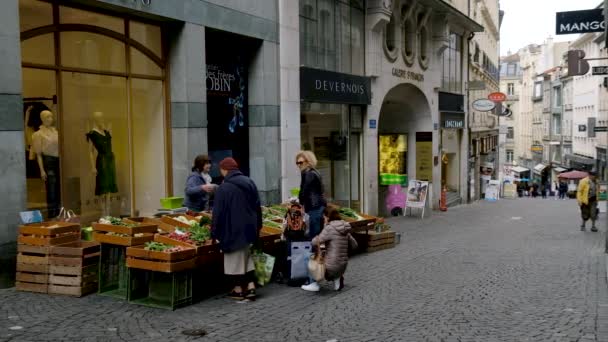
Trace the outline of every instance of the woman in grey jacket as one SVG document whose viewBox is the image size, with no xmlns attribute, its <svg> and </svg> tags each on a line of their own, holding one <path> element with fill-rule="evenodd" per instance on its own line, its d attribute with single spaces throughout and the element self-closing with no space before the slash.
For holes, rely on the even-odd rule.
<svg viewBox="0 0 608 342">
<path fill-rule="evenodd" d="M 350 233 L 352 228 L 349 223 L 343 221 L 338 211 L 335 207 L 326 207 L 324 213 L 325 226 L 321 233 L 312 240 L 313 247 L 324 243 L 326 249 L 324 258 L 326 271 L 325 274 L 325 279 L 329 281 L 334 281 L 334 290 L 341 290 L 344 286 L 344 279 L 343 275 L 347 269 L 349 248 L 353 249 L 357 249 L 357 243 Z M 310 284 L 301 286 L 306 291 L 318 292 L 320 289 L 318 283 L 311 279 Z"/>
</svg>

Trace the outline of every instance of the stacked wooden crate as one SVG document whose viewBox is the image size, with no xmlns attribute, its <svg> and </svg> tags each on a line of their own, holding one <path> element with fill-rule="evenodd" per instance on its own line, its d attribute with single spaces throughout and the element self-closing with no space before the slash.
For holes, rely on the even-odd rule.
<svg viewBox="0 0 608 342">
<path fill-rule="evenodd" d="M 80 241 L 51 247 L 49 262 L 49 283 L 48 292 L 54 294 L 60 294 L 76 296 L 79 297 L 97 291 L 98 285 L 98 271 L 99 265 L 100 247 L 99 243 Z"/>
<path fill-rule="evenodd" d="M 360 245 L 359 247 L 361 251 L 368 252 L 373 252 L 377 251 L 391 248 L 395 247 L 395 237 L 396 233 L 393 231 L 385 231 L 379 232 L 372 230 L 366 233 L 362 232 L 353 234 L 357 241 Z"/>
<path fill-rule="evenodd" d="M 77 224 L 61 222 L 45 222 L 23 225 L 19 227 L 16 284 L 16 289 L 22 291 L 48 293 L 49 283 L 49 265 L 51 250 L 52 246 L 79 241 L 80 239 L 80 226 Z"/>
</svg>

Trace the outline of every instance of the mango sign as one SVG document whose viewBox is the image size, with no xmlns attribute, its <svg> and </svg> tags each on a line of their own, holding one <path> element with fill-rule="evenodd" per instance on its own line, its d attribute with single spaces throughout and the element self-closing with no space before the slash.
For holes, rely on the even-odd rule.
<svg viewBox="0 0 608 342">
<path fill-rule="evenodd" d="M 488 95 L 488 99 L 494 102 L 504 102 L 506 99 L 507 98 L 505 94 L 500 92 L 493 92 L 495 93 L 491 93 Z"/>
</svg>

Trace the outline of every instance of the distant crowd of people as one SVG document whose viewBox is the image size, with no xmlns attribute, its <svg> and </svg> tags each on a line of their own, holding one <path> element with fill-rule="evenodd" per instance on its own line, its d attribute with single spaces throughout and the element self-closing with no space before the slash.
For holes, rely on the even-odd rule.
<svg viewBox="0 0 608 342">
<path fill-rule="evenodd" d="M 568 184 L 564 181 L 557 182 L 557 180 L 552 188 L 550 181 L 543 184 L 539 184 L 535 182 L 531 183 L 525 182 L 518 182 L 517 187 L 518 197 L 529 197 L 536 198 L 540 196 L 543 198 L 548 198 L 548 196 L 553 196 L 557 199 L 566 200 L 568 193 Z"/>
</svg>

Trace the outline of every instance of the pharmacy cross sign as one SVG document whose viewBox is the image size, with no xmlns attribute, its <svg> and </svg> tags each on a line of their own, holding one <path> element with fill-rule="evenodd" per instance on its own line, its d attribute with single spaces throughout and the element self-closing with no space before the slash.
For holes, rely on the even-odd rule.
<svg viewBox="0 0 608 342">
<path fill-rule="evenodd" d="M 595 9 L 575 11 L 561 12 L 556 12 L 556 35 L 597 32 L 604 32 L 605 26 L 603 9 Z"/>
</svg>

